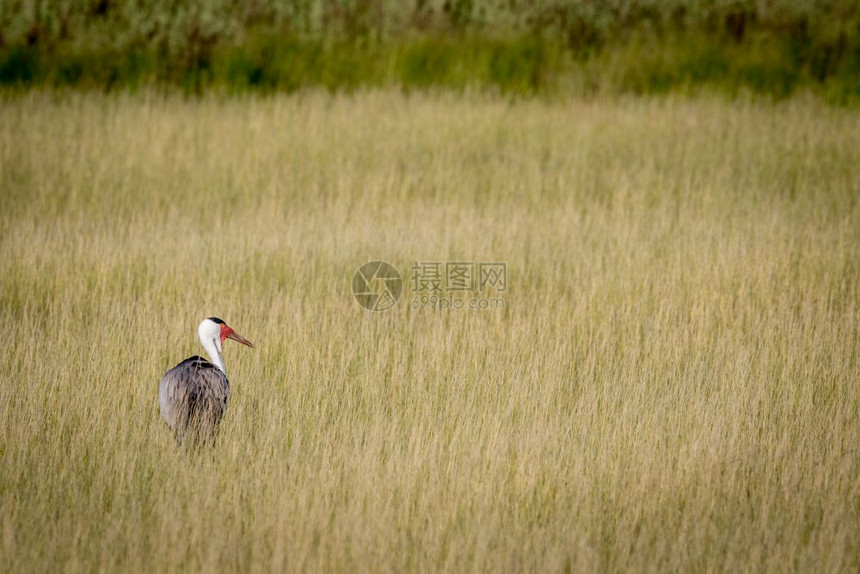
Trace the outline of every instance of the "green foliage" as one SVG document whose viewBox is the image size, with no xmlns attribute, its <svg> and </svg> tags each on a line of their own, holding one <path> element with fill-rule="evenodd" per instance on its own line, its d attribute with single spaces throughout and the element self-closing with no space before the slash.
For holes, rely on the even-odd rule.
<svg viewBox="0 0 860 574">
<path fill-rule="evenodd" d="M 14 1 L 0 4 L 0 84 L 135 86 L 145 83 L 179 85 L 196 91 L 205 88 L 288 90 L 317 86 L 337 90 L 368 86 L 482 88 L 527 94 L 570 90 L 574 86 L 618 92 L 650 93 L 704 85 L 734 93 L 744 89 L 783 97 L 800 88 L 811 88 L 837 101 L 853 100 L 860 89 L 860 8 L 855 0 L 776 0 L 765 4 L 744 0 L 648 1 L 620 0 L 609 4 L 583 1 L 419 0 L 403 3 L 380 0 L 306 0 L 293 2 L 224 0 L 203 4 L 162 0 L 142 4 L 128 0 L 98 0 L 87 2 L 60 1 L 48 4 Z M 591 77 L 584 85 L 570 79 L 584 74 Z"/>
</svg>

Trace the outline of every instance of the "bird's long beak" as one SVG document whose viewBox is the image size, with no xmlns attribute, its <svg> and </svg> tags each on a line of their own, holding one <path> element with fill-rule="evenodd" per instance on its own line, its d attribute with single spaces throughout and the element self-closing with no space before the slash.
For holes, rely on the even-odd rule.
<svg viewBox="0 0 860 574">
<path fill-rule="evenodd" d="M 231 339 L 252 348 L 255 346 L 249 341 L 234 331 L 232 331 L 227 334 L 227 338 Z"/>
</svg>

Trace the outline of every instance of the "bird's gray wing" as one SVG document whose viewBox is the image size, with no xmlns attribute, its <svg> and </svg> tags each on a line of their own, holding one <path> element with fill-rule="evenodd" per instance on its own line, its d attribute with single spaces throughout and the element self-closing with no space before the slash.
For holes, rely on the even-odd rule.
<svg viewBox="0 0 860 574">
<path fill-rule="evenodd" d="M 187 359 L 166 373 L 159 384 L 159 400 L 162 416 L 170 428 L 177 432 L 183 431 L 195 416 L 199 423 L 213 431 L 224 414 L 229 398 L 229 383 L 225 375 L 211 363 L 200 357 L 195 356 Z"/>
</svg>

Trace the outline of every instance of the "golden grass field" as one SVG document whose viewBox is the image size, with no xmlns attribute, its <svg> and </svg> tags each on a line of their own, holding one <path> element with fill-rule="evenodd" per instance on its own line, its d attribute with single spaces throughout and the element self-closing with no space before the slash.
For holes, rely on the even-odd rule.
<svg viewBox="0 0 860 574">
<path fill-rule="evenodd" d="M 860 114 L 803 97 L 780 103 L 712 97 L 508 102 L 489 95 L 404 94 L 394 91 L 239 98 L 32 92 L 3 96 L 0 108 L 0 328 L 0 570 L 7 572 L 307 571 L 311 572 L 858 571 L 860 560 Z M 200 349 L 196 324 L 215 314 L 256 344 L 254 351 L 228 341 L 224 355 L 233 395 L 216 444 L 198 454 L 178 450 L 158 411 L 157 388 L 163 372 Z M 413 310 L 408 278 L 413 261 L 506 261 L 505 310 Z M 356 268 L 374 258 L 394 263 L 407 280 L 403 298 L 393 310 L 374 314 L 359 307 L 349 291 Z"/>
</svg>

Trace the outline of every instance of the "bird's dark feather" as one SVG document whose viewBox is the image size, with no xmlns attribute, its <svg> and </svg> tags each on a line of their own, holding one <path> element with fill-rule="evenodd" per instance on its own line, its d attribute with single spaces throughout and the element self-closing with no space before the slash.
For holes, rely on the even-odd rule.
<svg viewBox="0 0 860 574">
<path fill-rule="evenodd" d="M 222 371 L 210 362 L 199 356 L 193 356 L 186 359 L 167 372 L 162 379 L 159 388 L 159 398 L 162 416 L 174 433 L 178 441 L 183 442 L 191 430 L 195 436 L 206 439 L 213 437 L 226 409 L 230 394 L 229 381 Z"/>
</svg>

